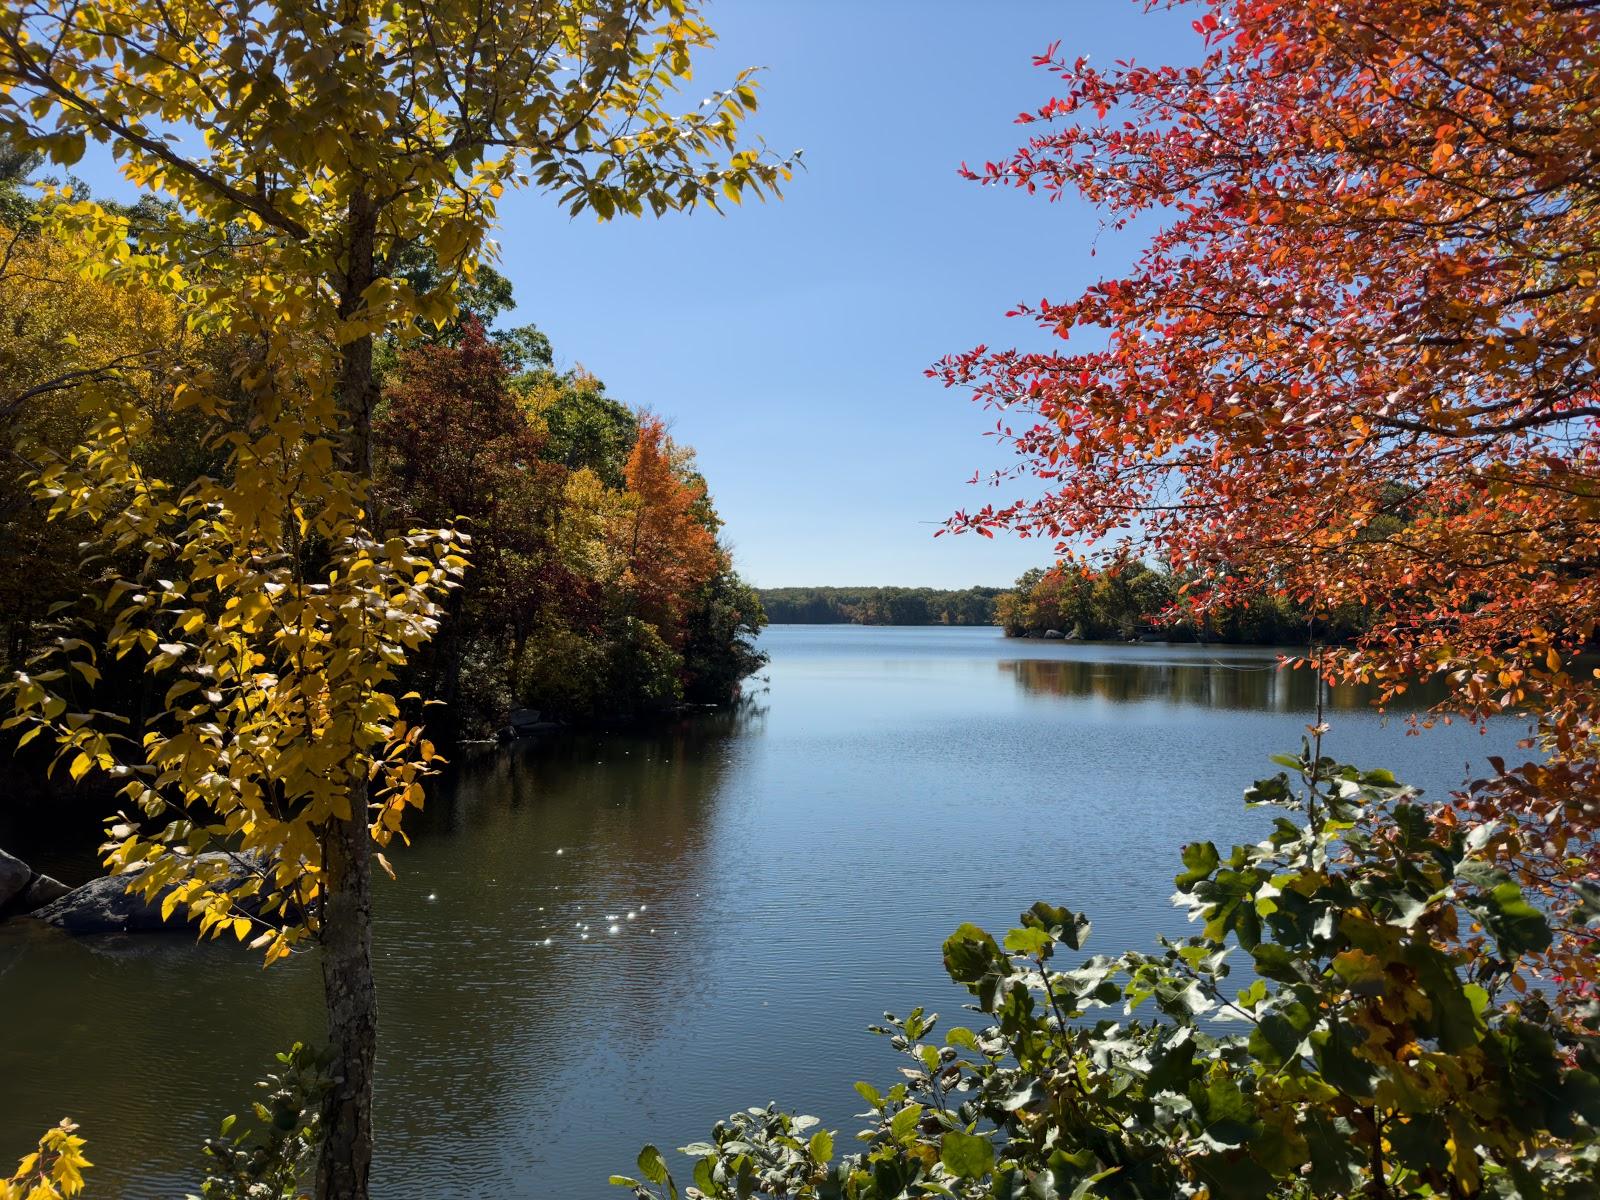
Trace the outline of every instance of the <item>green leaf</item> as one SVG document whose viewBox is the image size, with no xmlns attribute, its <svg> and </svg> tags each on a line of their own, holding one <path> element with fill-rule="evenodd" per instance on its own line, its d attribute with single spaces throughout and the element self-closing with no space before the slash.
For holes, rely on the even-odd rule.
<svg viewBox="0 0 1600 1200">
<path fill-rule="evenodd" d="M 976 984 L 992 973 L 1009 973 L 1009 964 L 992 936 L 977 926 L 967 923 L 960 926 L 944 944 L 943 953 L 945 969 L 953 981 L 969 985 Z"/>
<path fill-rule="evenodd" d="M 1261 1015 L 1248 1043 L 1251 1053 L 1265 1064 L 1276 1067 L 1296 1061 L 1305 1053 L 1305 1042 L 1315 1023 L 1309 1011 L 1301 1003 L 1292 1003 Z"/>
<path fill-rule="evenodd" d="M 1503 957 L 1515 958 L 1527 953 L 1542 951 L 1551 945 L 1552 935 L 1545 917 L 1525 899 L 1521 890 L 1515 883 L 1505 882 L 1467 902 L 1466 906 L 1480 918 L 1496 939 Z"/>
<path fill-rule="evenodd" d="M 640 1152 L 637 1159 L 637 1164 L 642 1175 L 651 1183 L 660 1184 L 666 1182 L 668 1171 L 664 1158 L 659 1150 L 653 1145 L 647 1144 Z"/>
<path fill-rule="evenodd" d="M 909 1104 L 894 1115 L 890 1122 L 891 1137 L 897 1142 L 905 1142 L 914 1135 L 924 1108 L 918 1104 Z"/>
<path fill-rule="evenodd" d="M 833 1136 L 831 1132 L 824 1130 L 820 1130 L 809 1139 L 807 1147 L 809 1155 L 813 1162 L 819 1165 L 826 1165 L 831 1159 L 833 1152 Z"/>
<path fill-rule="evenodd" d="M 987 1138 L 954 1131 L 944 1134 L 941 1145 L 940 1158 L 945 1168 L 961 1178 L 974 1179 L 981 1178 L 991 1170 L 994 1162 L 994 1148 Z"/>
<path fill-rule="evenodd" d="M 1364 1101 L 1373 1095 L 1374 1075 L 1372 1065 L 1358 1056 L 1356 1051 L 1366 1040 L 1366 1033 L 1345 1021 L 1334 1019 L 1327 1029 L 1314 1032 L 1311 1039 L 1320 1071 L 1326 1081 L 1348 1095 Z"/>
<path fill-rule="evenodd" d="M 1274 981 L 1293 984 L 1303 981 L 1295 959 L 1289 950 L 1277 943 L 1264 942 L 1255 946 L 1251 953 L 1256 971 L 1261 975 Z"/>
<path fill-rule="evenodd" d="M 1219 854 L 1214 843 L 1208 842 L 1192 843 L 1183 847 L 1182 860 L 1188 870 L 1176 877 L 1175 882 L 1179 891 L 1186 893 L 1192 891 L 1195 885 L 1210 876 L 1220 864 Z"/>
<path fill-rule="evenodd" d="M 1009 931 L 1004 940 L 1004 947 L 1011 952 L 1030 956 L 1047 955 L 1053 948 L 1054 940 L 1048 931 L 1038 928 L 1020 928 Z"/>
<path fill-rule="evenodd" d="M 976 1051 L 978 1047 L 978 1041 L 976 1035 L 969 1029 L 957 1026 L 950 1029 L 947 1033 L 945 1039 L 947 1044 L 951 1046 L 959 1046 L 963 1048 Z"/>
</svg>

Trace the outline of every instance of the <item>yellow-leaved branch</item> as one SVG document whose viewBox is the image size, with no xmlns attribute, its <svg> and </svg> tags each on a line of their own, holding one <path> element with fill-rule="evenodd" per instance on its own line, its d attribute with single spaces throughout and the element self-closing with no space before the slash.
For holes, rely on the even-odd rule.
<svg viewBox="0 0 1600 1200">
<path fill-rule="evenodd" d="M 371 847 L 399 833 L 404 809 L 420 804 L 433 750 L 393 694 L 396 671 L 434 631 L 467 562 L 466 539 L 450 530 L 391 529 L 370 496 L 375 337 L 404 341 L 455 316 L 457 286 L 496 252 L 490 240 L 499 199 L 509 187 L 536 187 L 574 212 L 642 215 L 776 193 L 794 165 L 739 141 L 739 125 L 757 101 L 749 72 L 687 113 L 667 106 L 712 35 L 690 0 L 277 0 L 238 7 L 187 0 L 21 0 L 0 13 L 0 137 L 70 167 L 93 142 L 109 149 L 129 182 L 169 203 L 137 220 L 64 192 L 48 200 L 45 220 L 86 281 L 166 306 L 180 335 L 137 383 L 114 362 L 73 380 L 86 420 L 76 451 L 39 467 L 32 486 L 56 519 L 89 528 L 94 600 L 45 656 L 12 681 L 13 724 L 55 740 L 66 773 L 118 776 L 133 807 L 115 827 L 106 858 L 134 887 L 211 932 L 259 942 L 269 961 L 314 938 L 320 948 L 334 1062 L 317 1188 L 322 1197 L 365 1197 L 371 1156 L 370 1100 L 377 1014 L 371 970 Z M 192 486 L 172 487 L 137 453 L 138 433 L 156 407 L 198 417 L 209 467 Z M 135 666 L 158 694 L 141 726 L 127 729 L 93 707 L 94 645 L 121 671 Z M 436 283 L 414 285 L 395 269 L 407 254 L 437 263 Z"/>
</svg>

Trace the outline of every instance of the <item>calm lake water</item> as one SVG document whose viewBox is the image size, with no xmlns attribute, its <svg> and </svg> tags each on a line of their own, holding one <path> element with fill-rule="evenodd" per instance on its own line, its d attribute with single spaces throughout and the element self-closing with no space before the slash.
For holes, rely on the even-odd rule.
<svg viewBox="0 0 1600 1200">
<path fill-rule="evenodd" d="M 1168 900 L 1184 840 L 1255 840 L 1271 818 L 1242 808 L 1241 790 L 1273 769 L 1266 755 L 1297 748 L 1315 700 L 1309 675 L 1278 670 L 1273 650 L 1005 641 L 995 629 L 788 627 L 763 635 L 773 663 L 740 709 L 649 733 L 565 736 L 472 761 L 433 799 L 410 848 L 394 855 L 399 882 L 378 879 L 377 955 L 382 1011 L 376 1195 L 390 1199 L 619 1197 L 606 1176 L 629 1171 L 642 1141 L 673 1147 L 699 1138 L 727 1111 L 776 1098 L 853 1133 L 856 1079 L 893 1082 L 896 1058 L 864 1025 L 919 1003 L 955 1016 L 964 997 L 941 973 L 939 943 L 963 919 L 1003 932 L 1037 898 L 1090 912 L 1096 951 L 1151 947 L 1157 934 L 1186 932 Z M 200 1142 L 224 1113 L 242 1111 L 273 1052 L 319 1031 L 321 989 L 311 956 L 263 972 L 253 953 L 176 936 L 73 943 L 14 922 L 0 928 L 0 1158 L 13 1162 L 42 1127 L 70 1113 L 84 1127 L 96 1197 L 178 1197 L 198 1188 Z M 1513 753 L 1517 726 L 1437 728 L 1412 738 L 1398 715 L 1384 720 L 1354 691 L 1333 695 L 1329 753 L 1364 766 L 1389 766 L 1437 796 L 1460 784 L 1490 753 Z"/>
</svg>

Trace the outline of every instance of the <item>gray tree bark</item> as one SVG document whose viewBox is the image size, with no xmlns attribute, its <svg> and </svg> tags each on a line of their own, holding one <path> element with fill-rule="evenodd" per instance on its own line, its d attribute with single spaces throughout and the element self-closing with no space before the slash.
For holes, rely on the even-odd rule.
<svg viewBox="0 0 1600 1200">
<path fill-rule="evenodd" d="M 329 1043 L 333 1055 L 332 1084 L 323 1109 L 323 1140 L 319 1155 L 316 1186 L 318 1200 L 368 1200 L 373 1149 L 372 1108 L 377 1028 L 377 996 L 372 970 L 372 852 L 368 821 L 368 794 L 364 771 L 356 768 L 350 788 L 350 817 L 330 822 L 322 834 L 327 883 L 322 907 L 320 936 Z M 370 482 L 372 461 L 370 428 L 376 382 L 373 375 L 373 341 L 370 335 L 345 345 L 341 353 L 339 388 L 341 407 L 350 423 L 348 443 L 352 469 Z M 376 209 L 370 197 L 360 192 L 349 201 L 349 254 L 340 292 L 340 316 L 354 315 L 375 275 Z"/>
</svg>

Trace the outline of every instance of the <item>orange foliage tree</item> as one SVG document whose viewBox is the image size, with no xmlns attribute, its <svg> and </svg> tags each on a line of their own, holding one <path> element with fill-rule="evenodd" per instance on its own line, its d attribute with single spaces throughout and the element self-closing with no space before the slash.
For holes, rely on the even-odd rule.
<svg viewBox="0 0 1600 1200">
<path fill-rule="evenodd" d="M 648 413 L 641 415 L 637 440 L 624 470 L 629 503 L 621 531 L 626 543 L 626 577 L 637 597 L 638 614 L 669 633 L 669 637 L 681 644 L 689 600 L 725 565 L 715 534 L 719 523 L 710 509 L 705 481 L 694 468 L 691 453 L 677 446 L 667 434 L 664 420 Z"/>
<path fill-rule="evenodd" d="M 1094 66 L 1052 48 L 1035 61 L 1059 79 L 1053 98 L 1018 118 L 1032 136 L 1014 155 L 965 174 L 987 184 L 1092 201 L 1115 229 L 1148 212 L 1162 223 L 1126 275 L 1101 280 L 1073 299 L 1018 308 L 1061 344 L 1042 352 L 981 348 L 943 360 L 932 373 L 1000 410 L 996 429 L 1019 456 L 1006 475 L 1044 481 L 1019 499 L 955 515 L 950 527 L 988 533 L 1002 527 L 1055 540 L 1062 554 L 1151 555 L 1197 575 L 1203 600 L 1220 601 L 1263 583 L 1313 610 L 1359 602 L 1386 614 L 1366 637 L 1318 656 L 1330 676 L 1378 682 L 1390 698 L 1420 676 L 1447 679 L 1455 709 L 1476 717 L 1518 708 L 1538 714 L 1542 760 L 1477 784 L 1457 808 L 1503 818 L 1503 849 L 1523 877 L 1571 903 L 1567 952 L 1584 947 L 1596 861 L 1592 839 L 1600 782 L 1594 747 L 1600 692 L 1573 655 L 1593 641 L 1600 604 L 1600 2 L 1589 0 L 1184 0 L 1204 48 L 1193 67 Z"/>
</svg>

